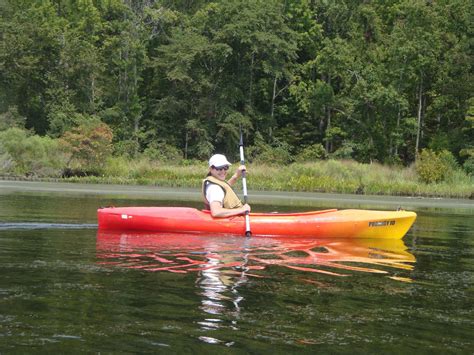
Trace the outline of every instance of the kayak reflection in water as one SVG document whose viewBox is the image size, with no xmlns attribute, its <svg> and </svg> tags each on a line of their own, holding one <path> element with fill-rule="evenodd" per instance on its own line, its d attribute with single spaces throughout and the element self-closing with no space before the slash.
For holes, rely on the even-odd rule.
<svg viewBox="0 0 474 355">
<path fill-rule="evenodd" d="M 238 330 L 242 319 L 242 309 L 246 302 L 245 296 L 249 290 L 247 286 L 249 280 L 280 277 L 282 267 L 291 270 L 286 276 L 304 284 L 319 288 L 332 287 L 337 284 L 335 280 L 342 277 L 354 277 L 366 273 L 390 278 L 397 282 L 410 282 L 416 259 L 401 239 L 362 239 L 272 238 L 224 236 L 214 236 L 203 234 L 190 234 L 105 231 L 99 230 L 97 234 L 97 256 L 99 264 L 112 270 L 124 268 L 149 272 L 167 272 L 179 274 L 195 274 L 195 291 L 201 301 L 197 307 L 200 311 L 196 323 L 202 333 L 198 340 L 208 343 L 232 346 L 234 342 L 219 338 L 225 333 L 215 332 L 224 329 Z"/>
<path fill-rule="evenodd" d="M 248 238 L 216 236 L 216 237 L 199 234 L 151 233 L 141 232 L 97 231 L 97 254 L 100 264 L 154 272 L 186 273 L 216 270 L 227 277 L 220 279 L 219 283 L 226 285 L 242 280 L 242 271 L 245 271 L 245 277 L 265 277 L 265 269 L 272 267 L 284 267 L 307 274 L 323 274 L 338 277 L 351 275 L 362 272 L 380 274 L 393 278 L 389 270 L 404 270 L 408 273 L 402 281 L 411 281 L 409 277 L 416 260 L 402 240 L 396 239 L 347 239 L 281 238 Z"/>
<path fill-rule="evenodd" d="M 252 268 L 247 265 L 248 246 L 249 239 L 237 237 L 223 238 L 204 237 L 200 235 L 188 235 L 141 233 L 97 232 L 97 256 L 101 260 L 100 264 L 111 267 L 115 266 L 154 272 L 159 271 L 164 271 L 176 273 L 196 273 L 196 290 L 201 302 L 199 308 L 202 312 L 202 319 L 196 321 L 202 331 L 213 331 L 224 328 L 237 330 L 240 317 L 240 304 L 244 299 L 239 290 L 248 280 L 248 276 L 259 277 L 247 272 Z M 228 346 L 232 344 L 208 335 L 198 337 L 201 341 L 214 344 L 222 343 Z"/>
<path fill-rule="evenodd" d="M 231 164 L 223 154 L 214 154 L 209 160 L 209 171 L 207 176 L 203 181 L 202 189 L 204 202 L 207 210 L 210 210 L 213 217 L 226 217 L 244 214 L 251 211 L 249 204 L 243 204 L 232 188 L 232 187 L 241 176 L 243 171 L 247 171 L 245 165 L 240 165 L 232 176 L 226 182 L 226 177 Z"/>
</svg>

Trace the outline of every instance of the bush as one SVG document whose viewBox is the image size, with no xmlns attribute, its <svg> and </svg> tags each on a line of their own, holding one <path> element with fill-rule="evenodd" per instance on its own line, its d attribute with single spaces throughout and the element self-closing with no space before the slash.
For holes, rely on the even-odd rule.
<svg viewBox="0 0 474 355">
<path fill-rule="evenodd" d="M 110 177 L 128 177 L 130 173 L 130 169 L 129 162 L 125 157 L 110 157 L 106 159 L 106 163 L 103 169 L 103 175 Z"/>
<path fill-rule="evenodd" d="M 125 157 L 129 159 L 135 159 L 137 154 L 139 150 L 139 143 L 135 140 L 130 139 L 128 140 L 122 140 L 115 143 L 114 142 L 113 149 L 113 154 L 116 156 L 120 156 Z"/>
<path fill-rule="evenodd" d="M 473 176 L 474 174 L 474 148 L 470 147 L 469 147 L 462 149 L 459 153 L 460 157 L 464 160 L 463 167 L 464 170 L 468 175 Z"/>
<path fill-rule="evenodd" d="M 296 160 L 298 162 L 303 162 L 314 161 L 318 160 L 325 159 L 327 158 L 327 154 L 325 149 L 324 148 L 321 144 L 315 144 L 306 147 L 297 155 Z"/>
<path fill-rule="evenodd" d="M 471 156 L 464 162 L 463 167 L 467 174 L 471 175 L 472 177 L 474 174 L 474 156 Z"/>
<path fill-rule="evenodd" d="M 10 106 L 6 112 L 0 114 L 0 131 L 6 130 L 13 127 L 24 129 L 25 127 L 26 118 L 20 115 L 16 106 Z"/>
<path fill-rule="evenodd" d="M 47 137 L 40 137 L 20 128 L 11 128 L 0 133 L 0 172 L 8 174 L 35 176 L 59 176 L 62 169 L 66 163 L 66 157 L 61 150 L 57 140 Z"/>
<path fill-rule="evenodd" d="M 291 156 L 288 151 L 281 147 L 268 147 L 259 153 L 261 154 L 257 154 L 254 159 L 254 162 L 271 164 L 276 164 L 285 165 L 291 162 Z"/>
<path fill-rule="evenodd" d="M 148 159 L 153 160 L 170 162 L 177 163 L 182 161 L 183 157 L 181 151 L 177 148 L 171 145 L 161 142 L 159 143 L 155 144 L 152 143 L 149 147 L 144 150 L 143 155 Z"/>
<path fill-rule="evenodd" d="M 418 177 L 422 182 L 429 183 L 438 183 L 447 179 L 455 171 L 459 169 L 459 167 L 453 155 L 449 152 L 445 150 L 437 153 L 429 149 L 425 149 L 417 156 L 416 166 L 416 170 Z"/>
<path fill-rule="evenodd" d="M 268 164 L 272 165 L 276 164 L 285 165 L 293 161 L 292 156 L 290 151 L 290 147 L 287 143 L 276 140 L 271 144 L 266 143 L 260 133 L 257 132 L 255 141 L 254 145 L 247 148 L 247 157 L 250 162 L 254 162 Z"/>
<path fill-rule="evenodd" d="M 94 122 L 90 124 L 83 124 L 68 131 L 59 139 L 61 146 L 69 156 L 67 167 L 68 168 L 78 172 L 97 174 L 101 172 L 105 166 L 107 159 L 112 154 L 112 132 L 109 126 L 103 123 Z"/>
<path fill-rule="evenodd" d="M 15 164 L 14 160 L 8 152 L 3 151 L 2 152 L 3 148 L 0 144 L 0 173 L 7 173 L 11 171 L 12 171 Z"/>
<path fill-rule="evenodd" d="M 341 160 L 351 159 L 354 153 L 354 145 L 351 143 L 344 142 L 343 145 L 334 152 L 329 155 L 333 159 L 343 159 Z"/>
</svg>

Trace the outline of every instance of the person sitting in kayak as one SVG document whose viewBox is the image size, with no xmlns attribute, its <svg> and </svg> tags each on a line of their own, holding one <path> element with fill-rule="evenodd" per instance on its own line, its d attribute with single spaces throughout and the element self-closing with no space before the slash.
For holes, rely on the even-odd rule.
<svg viewBox="0 0 474 355">
<path fill-rule="evenodd" d="M 214 154 L 209 160 L 209 171 L 207 176 L 203 181 L 203 185 L 202 189 L 203 193 L 203 197 L 206 208 L 210 210 L 213 217 L 225 217 L 244 214 L 251 211 L 249 204 L 243 204 L 232 188 L 238 178 L 242 176 L 242 171 L 246 169 L 244 165 L 240 165 L 236 171 L 229 180 L 226 181 L 226 175 L 231 164 L 223 154 Z"/>
</svg>

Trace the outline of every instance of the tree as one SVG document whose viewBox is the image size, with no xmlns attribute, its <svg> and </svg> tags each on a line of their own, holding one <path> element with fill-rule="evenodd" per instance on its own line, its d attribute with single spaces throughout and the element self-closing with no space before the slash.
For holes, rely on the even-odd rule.
<svg viewBox="0 0 474 355">
<path fill-rule="evenodd" d="M 105 63 L 104 84 L 108 89 L 103 101 L 107 108 L 101 114 L 105 122 L 112 126 L 118 140 L 133 142 L 134 150 L 130 155 L 134 155 L 139 151 L 141 134 L 143 130 L 142 121 L 143 107 L 140 93 L 143 74 L 147 60 L 146 45 L 147 37 L 143 25 L 143 12 L 135 13 L 130 6 L 121 2 L 116 1 L 110 3 L 103 15 L 108 19 L 102 46 L 103 54 L 106 59 Z"/>
<path fill-rule="evenodd" d="M 251 2 L 232 1 L 208 4 L 191 16 L 183 18 L 166 43 L 160 47 L 153 61 L 157 80 L 154 87 L 166 91 L 167 95 L 158 95 L 154 103 L 156 116 L 155 124 L 170 120 L 183 123 L 178 125 L 185 128 L 187 120 L 192 120 L 194 128 L 196 122 L 208 132 L 209 137 L 217 137 L 209 143 L 218 147 L 228 147 L 232 136 L 223 136 L 224 131 L 234 132 L 228 119 L 239 113 L 255 122 L 254 128 L 264 130 L 270 133 L 275 126 L 274 115 L 276 100 L 282 91 L 277 85 L 286 85 L 289 73 L 287 68 L 295 54 L 295 47 L 291 39 L 291 31 L 285 24 L 281 6 L 276 2 Z M 185 136 L 189 137 L 189 129 Z"/>
<path fill-rule="evenodd" d="M 20 114 L 26 118 L 26 126 L 43 135 L 48 129 L 48 124 L 46 108 L 46 91 L 51 83 L 51 74 L 56 71 L 60 53 L 60 39 L 65 26 L 65 21 L 57 16 L 55 6 L 49 1 L 36 2 L 32 1 L 17 2 L 8 2 L 9 10 L 7 19 L 0 22 L 0 32 L 3 34 L 0 39 L 1 50 L 0 55 L 0 81 L 3 105 L 2 111 L 11 106 L 16 106 Z"/>
<path fill-rule="evenodd" d="M 104 123 L 91 121 L 91 122 L 82 124 L 64 133 L 59 141 L 62 148 L 68 155 L 67 167 L 74 170 L 82 171 L 83 173 L 98 174 L 104 166 L 106 159 L 112 152 L 112 142 L 113 134 L 111 129 Z"/>
<path fill-rule="evenodd" d="M 327 1 L 323 0 L 252 1 L 86 0 L 4 1 L 0 2 L 0 113 L 5 127 L 20 117 L 25 117 L 25 127 L 36 133 L 57 138 L 92 120 L 99 119 L 113 129 L 114 154 L 132 156 L 157 146 L 173 146 L 189 158 L 203 158 L 214 149 L 228 154 L 234 152 L 240 124 L 252 146 L 265 147 L 268 155 L 281 155 L 305 153 L 323 145 L 329 156 L 350 157 L 359 160 L 410 164 L 420 149 L 448 150 L 461 162 L 467 160 L 469 122 L 466 117 L 472 92 L 471 26 L 472 4 L 466 0 Z"/>
</svg>

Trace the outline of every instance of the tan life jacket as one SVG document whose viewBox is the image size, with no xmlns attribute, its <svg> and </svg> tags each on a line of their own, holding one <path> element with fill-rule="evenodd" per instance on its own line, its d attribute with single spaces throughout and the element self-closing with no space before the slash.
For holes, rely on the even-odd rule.
<svg viewBox="0 0 474 355">
<path fill-rule="evenodd" d="M 220 180 L 212 176 L 208 176 L 203 181 L 202 190 L 203 198 L 206 208 L 210 210 L 210 205 L 206 198 L 206 194 L 207 188 L 209 184 L 215 184 L 221 187 L 224 191 L 224 196 L 223 207 L 225 208 L 232 209 L 242 207 L 243 205 L 241 201 L 230 185 L 225 181 Z"/>
</svg>

